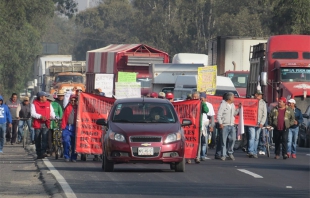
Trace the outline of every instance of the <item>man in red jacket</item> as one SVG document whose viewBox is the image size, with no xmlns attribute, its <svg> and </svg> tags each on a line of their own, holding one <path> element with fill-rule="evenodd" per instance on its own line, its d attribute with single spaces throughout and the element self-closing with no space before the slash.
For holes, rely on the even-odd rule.
<svg viewBox="0 0 310 198">
<path fill-rule="evenodd" d="M 62 125 L 61 127 L 63 131 L 62 132 L 63 143 L 64 151 L 64 157 L 66 162 L 73 161 L 71 162 L 76 162 L 77 156 L 75 152 L 75 132 L 77 113 L 77 99 L 76 95 L 71 95 L 69 101 L 69 102 L 65 109 L 62 120 Z M 71 157 L 69 152 L 71 146 Z"/>
<path fill-rule="evenodd" d="M 36 147 L 37 159 L 41 159 L 47 157 L 46 152 L 48 137 L 48 131 L 50 124 L 50 119 L 55 119 L 55 114 L 52 106 L 50 102 L 48 101 L 47 100 L 48 94 L 42 91 L 37 93 L 37 98 L 33 102 L 33 104 L 31 104 L 31 115 L 33 118 L 33 127 L 35 131 L 35 143 Z"/>
</svg>

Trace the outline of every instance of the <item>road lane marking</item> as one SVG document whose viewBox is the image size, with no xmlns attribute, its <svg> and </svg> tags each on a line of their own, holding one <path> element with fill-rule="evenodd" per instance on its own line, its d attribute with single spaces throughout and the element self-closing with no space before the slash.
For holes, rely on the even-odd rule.
<svg viewBox="0 0 310 198">
<path fill-rule="evenodd" d="M 286 186 L 286 188 L 292 188 L 292 186 Z"/>
<path fill-rule="evenodd" d="M 249 171 L 245 169 L 236 169 L 239 171 L 245 173 L 254 177 L 255 178 L 263 178 L 263 177 L 255 173 Z"/>
<path fill-rule="evenodd" d="M 310 156 L 310 154 L 305 154 L 308 156 Z"/>
<path fill-rule="evenodd" d="M 67 198 L 77 198 L 75 194 L 68 183 L 67 183 L 65 179 L 57 170 L 48 159 L 43 159 L 44 164 L 48 167 L 50 171 L 54 176 L 58 182 L 61 186 Z"/>
</svg>

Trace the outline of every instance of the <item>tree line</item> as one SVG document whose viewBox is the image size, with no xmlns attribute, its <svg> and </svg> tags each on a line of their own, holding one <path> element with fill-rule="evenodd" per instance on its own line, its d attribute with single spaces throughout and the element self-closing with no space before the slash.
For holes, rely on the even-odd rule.
<svg viewBox="0 0 310 198">
<path fill-rule="evenodd" d="M 208 40 L 217 36 L 237 36 L 266 37 L 279 34 L 310 34 L 310 11 L 309 0 L 254 0 L 250 1 L 238 0 L 114 0 L 101 0 L 97 7 L 78 12 L 76 2 L 72 0 L 2 0 L 0 4 L 0 93 L 7 94 L 13 92 L 18 92 L 26 86 L 27 80 L 32 80 L 34 58 L 42 52 L 42 42 L 48 42 L 59 43 L 59 54 L 72 54 L 75 60 L 86 60 L 86 51 L 103 47 L 110 44 L 133 43 L 143 43 L 167 52 L 171 55 L 182 52 L 199 53 L 207 53 L 207 44 Z"/>
</svg>

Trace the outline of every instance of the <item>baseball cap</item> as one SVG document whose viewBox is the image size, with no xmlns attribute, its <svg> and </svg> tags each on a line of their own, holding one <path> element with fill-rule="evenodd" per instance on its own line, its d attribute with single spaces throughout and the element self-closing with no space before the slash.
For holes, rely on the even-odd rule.
<svg viewBox="0 0 310 198">
<path fill-rule="evenodd" d="M 43 96 L 48 97 L 49 96 L 46 92 L 42 91 L 41 91 L 37 93 L 37 98 L 39 98 Z"/>
<path fill-rule="evenodd" d="M 159 95 L 155 92 L 152 92 L 150 96 L 152 98 L 157 98 L 158 96 Z"/>
<path fill-rule="evenodd" d="M 23 98 L 23 101 L 29 101 L 29 96 L 28 98 L 27 96 Z"/>
<path fill-rule="evenodd" d="M 50 94 L 47 98 L 47 100 L 54 101 L 55 101 L 54 97 L 51 95 Z"/>
<path fill-rule="evenodd" d="M 290 99 L 289 98 L 288 103 L 292 103 L 296 104 L 296 101 L 294 99 Z"/>
<path fill-rule="evenodd" d="M 263 92 L 261 90 L 256 90 L 258 91 L 254 94 L 260 95 L 263 95 Z"/>
<path fill-rule="evenodd" d="M 166 99 L 173 99 L 174 97 L 175 96 L 171 93 L 167 93 L 166 95 Z"/>
<path fill-rule="evenodd" d="M 200 97 L 202 98 L 206 98 L 207 96 L 205 92 L 200 92 Z"/>
<path fill-rule="evenodd" d="M 158 97 L 161 98 L 165 98 L 165 95 L 167 95 L 163 92 L 159 92 Z"/>
<path fill-rule="evenodd" d="M 287 101 L 285 97 L 281 97 L 280 96 L 279 101 L 283 101 L 285 104 Z"/>
</svg>

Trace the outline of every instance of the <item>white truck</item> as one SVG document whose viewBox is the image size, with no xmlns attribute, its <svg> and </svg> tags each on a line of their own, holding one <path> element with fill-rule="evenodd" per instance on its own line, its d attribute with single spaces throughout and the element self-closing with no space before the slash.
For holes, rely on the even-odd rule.
<svg viewBox="0 0 310 198">
<path fill-rule="evenodd" d="M 175 54 L 172 60 L 172 63 L 177 64 L 204 64 L 205 66 L 208 65 L 208 55 L 204 54 L 188 53 L 177 53 L 179 54 Z"/>
<path fill-rule="evenodd" d="M 46 65 L 46 62 L 49 61 L 72 61 L 72 56 L 70 55 L 39 55 L 41 56 L 37 56 L 34 63 L 34 81 L 38 82 L 37 83 L 34 88 L 34 91 L 35 93 L 39 91 L 48 91 L 46 90 L 45 79 L 45 75 L 48 75 L 49 73 L 49 66 L 52 66 L 50 65 Z"/>
<path fill-rule="evenodd" d="M 175 86 L 176 80 L 178 76 L 189 75 L 197 75 L 199 66 L 200 67 L 204 67 L 204 65 L 202 64 L 175 64 L 171 63 L 173 64 L 152 64 L 149 68 L 150 76 L 152 76 L 151 91 L 153 92 L 157 92 L 157 93 L 162 91 L 166 92 L 171 91 L 172 93 Z"/>
</svg>

